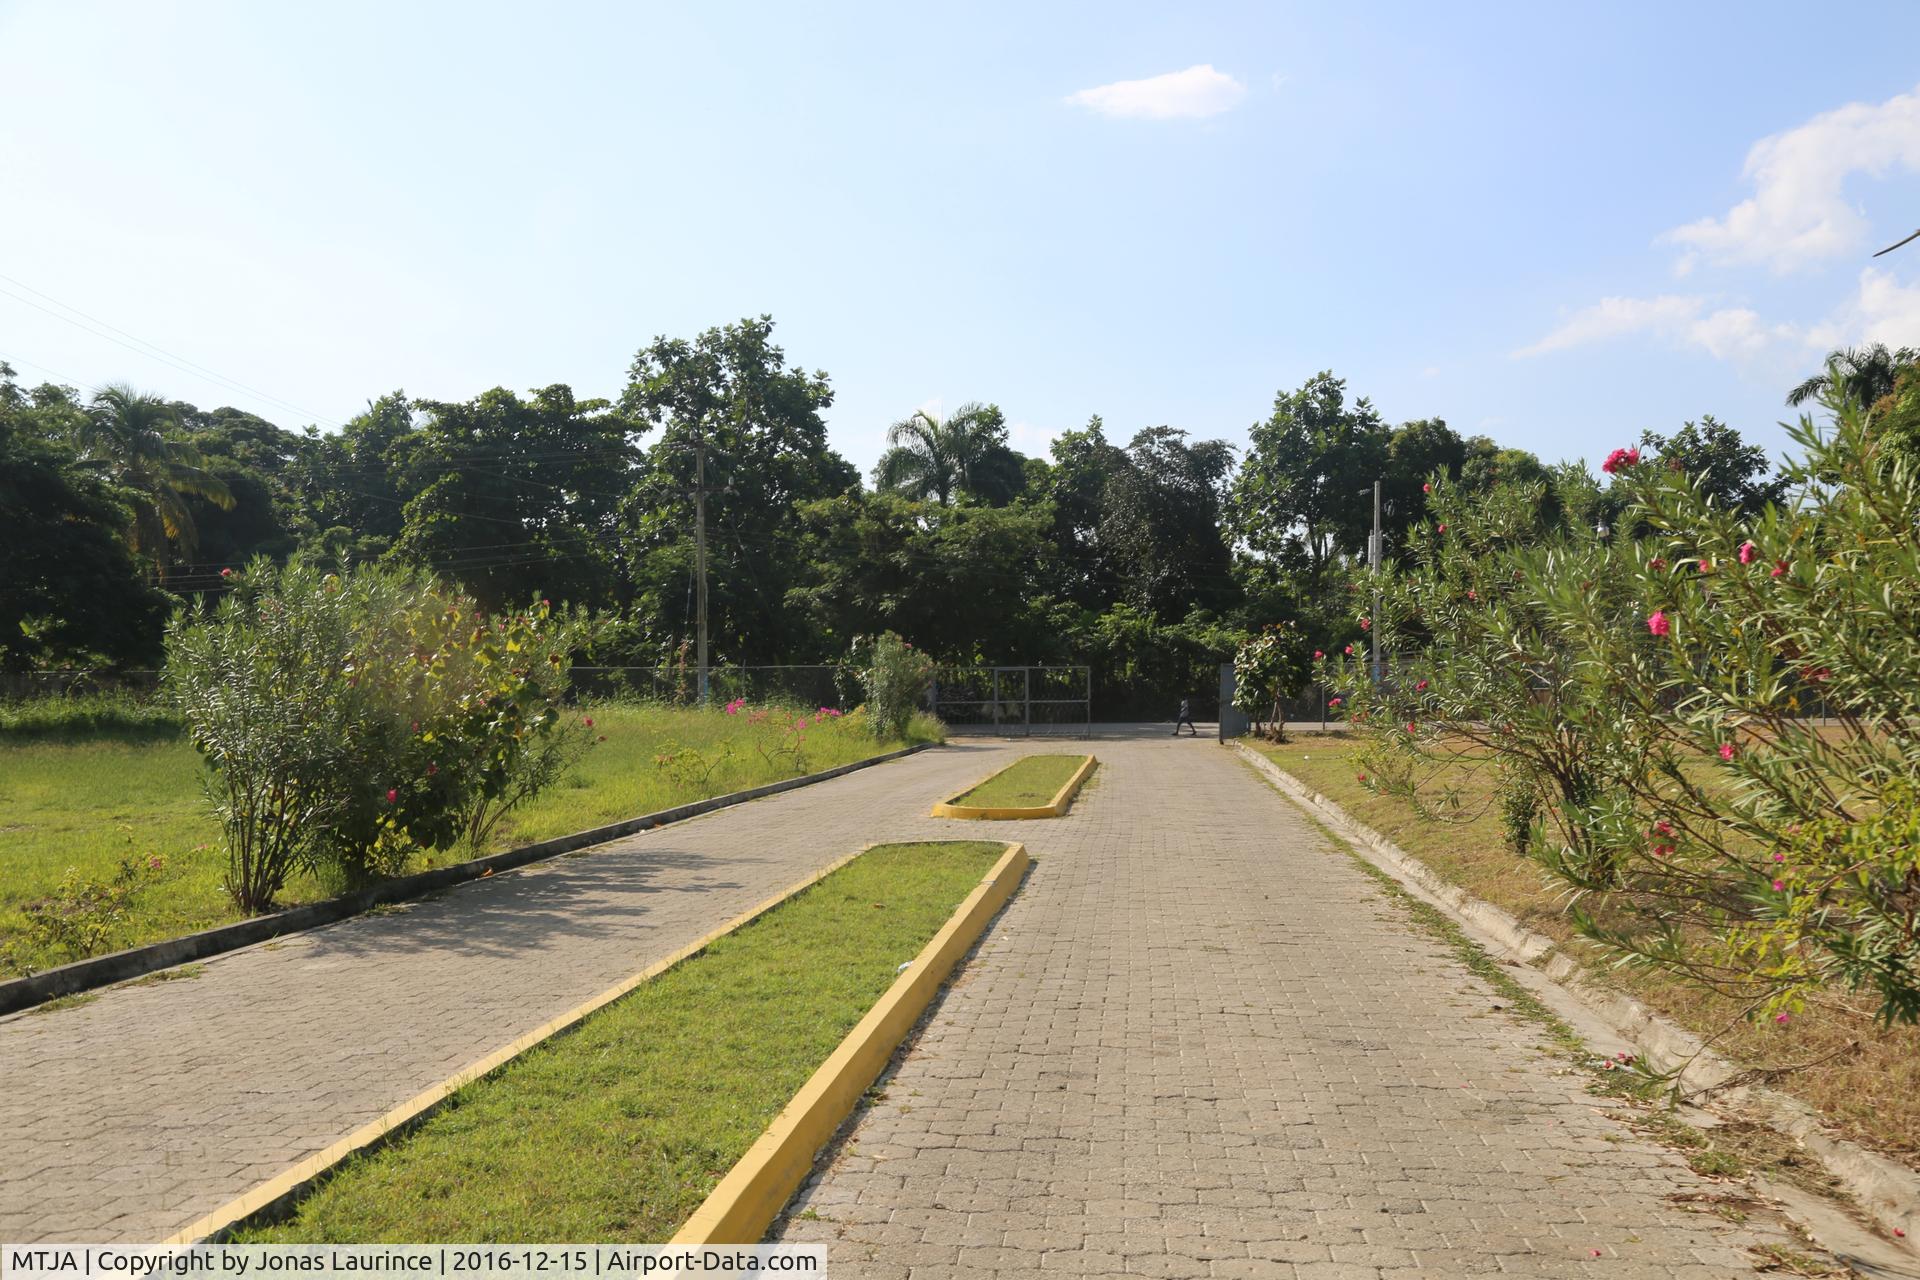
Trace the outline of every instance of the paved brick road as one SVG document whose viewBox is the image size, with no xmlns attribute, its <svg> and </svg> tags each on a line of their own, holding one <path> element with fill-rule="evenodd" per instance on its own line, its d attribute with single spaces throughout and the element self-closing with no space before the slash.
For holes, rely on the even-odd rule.
<svg viewBox="0 0 1920 1280">
<path fill-rule="evenodd" d="M 830 1241 L 835 1280 L 1086 1275 L 1316 1277 L 1558 1276 L 1723 1277 L 1750 1272 L 1749 1246 L 1794 1243 L 1759 1219 L 1742 1226 L 1680 1208 L 1679 1198 L 1730 1190 L 1694 1176 L 1675 1156 L 1608 1117 L 1522 1023 L 1277 793 L 1213 743 L 1145 739 L 1103 750 L 1098 785 L 1060 822 L 1010 824 L 1038 858 L 1034 871 L 833 1165 L 797 1202 L 780 1238 Z"/>
<path fill-rule="evenodd" d="M 464 886 L 394 915 L 367 917 L 210 960 L 199 979 L 109 990 L 87 1006 L 0 1020 L 0 1240 L 145 1241 L 159 1240 L 381 1115 L 395 1105 L 865 843 L 938 831 L 943 838 L 973 838 L 980 830 L 924 817 L 930 805 L 1026 747 L 975 742 L 916 756 L 616 842 L 595 851 Z"/>
</svg>

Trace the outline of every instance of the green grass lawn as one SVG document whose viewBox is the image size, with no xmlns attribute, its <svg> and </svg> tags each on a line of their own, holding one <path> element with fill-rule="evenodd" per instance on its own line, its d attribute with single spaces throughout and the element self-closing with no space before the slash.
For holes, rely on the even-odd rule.
<svg viewBox="0 0 1920 1280">
<path fill-rule="evenodd" d="M 347 1163 L 284 1222 L 243 1235 L 244 1242 L 662 1242 L 669 1238 L 892 982 L 899 966 L 915 956 L 1004 851 L 996 842 L 877 846 L 813 887 L 488 1077 L 456 1093 L 447 1106 L 397 1143 Z"/>
<path fill-rule="evenodd" d="M 160 939 L 238 918 L 222 887 L 226 865 L 220 829 L 204 797 L 200 758 L 184 740 L 127 730 L 0 734 L 0 948 L 14 944 L 12 971 L 61 963 L 79 957 L 28 941 L 21 906 L 53 893 L 69 870 L 87 879 L 108 879 L 124 856 L 162 862 L 101 951 Z M 606 741 L 597 743 L 573 774 L 503 821 L 491 847 L 505 848 L 861 759 L 903 743 L 876 743 L 857 719 L 829 720 L 806 731 L 802 758 L 761 754 L 780 745 L 779 731 L 741 715 L 642 705 L 603 705 L 587 710 Z M 292 880 L 282 898 L 283 906 L 324 897 L 334 889 L 309 874 Z M 440 865 L 472 856 L 468 851 L 448 850 L 432 856 Z M 916 737 L 934 736 L 937 723 L 916 721 Z M 686 752 L 675 765 L 659 766 L 656 756 Z"/>
<path fill-rule="evenodd" d="M 952 803 L 978 807 L 1035 807 L 1047 805 L 1084 762 L 1086 756 L 1042 754 L 1025 756 L 958 798 Z"/>
</svg>

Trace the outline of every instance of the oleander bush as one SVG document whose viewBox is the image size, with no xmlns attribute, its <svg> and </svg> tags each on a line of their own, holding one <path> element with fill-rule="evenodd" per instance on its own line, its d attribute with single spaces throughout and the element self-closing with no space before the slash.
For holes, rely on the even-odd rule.
<svg viewBox="0 0 1920 1280">
<path fill-rule="evenodd" d="M 364 567 L 337 575 L 298 563 L 279 568 L 263 561 L 236 575 L 211 609 L 181 612 L 168 627 L 164 688 L 207 766 L 206 789 L 223 829 L 229 866 L 225 889 L 244 912 L 267 911 L 295 869 L 314 869 L 351 886 L 398 871 L 413 851 L 482 844 L 501 816 L 552 783 L 586 747 L 592 724 L 563 716 L 569 653 L 584 623 L 555 615 L 543 601 L 518 614 L 486 616 L 470 600 L 417 571 Z"/>
<path fill-rule="evenodd" d="M 884 740 L 904 737 L 930 686 L 934 669 L 933 660 L 890 630 L 870 640 L 856 641 L 856 658 L 866 696 L 865 713 L 875 738 Z"/>
<path fill-rule="evenodd" d="M 1396 570 L 1381 620 L 1404 655 L 1391 680 L 1373 686 L 1352 658 L 1332 659 L 1324 677 L 1351 689 L 1350 718 L 1368 734 L 1367 785 L 1403 795 L 1436 818 L 1460 812 L 1441 777 L 1459 778 L 1458 767 L 1494 771 L 1507 834 L 1569 892 L 1575 927 L 1625 961 L 1674 972 L 1736 1000 L 1747 1016 L 1787 1020 L 1810 1000 L 1865 998 L 1882 1022 L 1920 1022 L 1920 509 L 1920 466 L 1896 436 L 1876 429 L 1863 408 L 1838 400 L 1825 427 L 1809 418 L 1790 428 L 1801 455 L 1785 472 L 1790 498 L 1748 513 L 1721 506 L 1695 475 L 1636 449 L 1617 449 L 1606 464 L 1625 503 L 1617 536 L 1526 527 L 1540 496 L 1516 486 L 1470 502 L 1435 477 L 1434 520 L 1416 535 L 1410 560 Z"/>
</svg>

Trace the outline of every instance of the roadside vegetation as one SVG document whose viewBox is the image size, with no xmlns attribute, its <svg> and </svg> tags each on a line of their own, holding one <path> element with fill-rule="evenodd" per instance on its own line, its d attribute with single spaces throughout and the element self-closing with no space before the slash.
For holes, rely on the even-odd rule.
<svg viewBox="0 0 1920 1280">
<path fill-rule="evenodd" d="M 998 842 L 956 842 L 877 846 L 802 893 L 490 1076 L 457 1092 L 443 1108 L 395 1144 L 349 1161 L 283 1222 L 241 1233 L 242 1242 L 664 1242 L 678 1228 L 946 920 L 1005 850 Z"/>
<path fill-rule="evenodd" d="M 0 952 L 2 977 L 224 923 L 241 915 L 223 886 L 227 865 L 219 824 L 203 793 L 201 760 L 177 728 L 139 704 L 101 728 L 98 704 L 79 699 L 81 715 L 69 718 L 63 699 L 15 705 L 16 717 L 36 727 L 28 733 L 0 729 Z M 502 849 L 862 759 L 887 749 L 942 737 L 942 726 L 924 715 L 912 719 L 904 738 L 876 742 L 862 715 L 829 717 L 806 730 L 796 752 L 787 732 L 751 715 L 640 703 L 599 703 L 575 712 L 594 721 L 595 743 L 566 776 L 503 820 L 481 852 Z M 291 874 L 279 899 L 283 906 L 316 900 L 341 888 L 312 867 Z M 413 851 L 403 870 L 420 870 L 477 852 L 453 848 L 440 853 Z M 37 903 L 48 924 L 37 929 L 28 918 Z M 799 708 L 775 708 L 784 721 L 802 717 Z"/>
</svg>

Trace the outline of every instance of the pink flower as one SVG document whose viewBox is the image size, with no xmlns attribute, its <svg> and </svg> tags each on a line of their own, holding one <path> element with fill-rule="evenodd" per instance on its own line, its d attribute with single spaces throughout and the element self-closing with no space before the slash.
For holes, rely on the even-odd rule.
<svg viewBox="0 0 1920 1280">
<path fill-rule="evenodd" d="M 1772 860 L 1776 863 L 1784 863 L 1784 854 L 1780 852 L 1775 852 L 1772 856 Z"/>
<path fill-rule="evenodd" d="M 1423 483 L 1422 488 L 1423 494 L 1430 494 L 1432 491 L 1432 486 L 1430 482 Z"/>
<path fill-rule="evenodd" d="M 1349 644 L 1344 649 L 1344 654 L 1347 656 L 1352 656 L 1354 651 L 1353 646 Z"/>
<path fill-rule="evenodd" d="M 1774 1020 L 1776 1024 L 1783 1025 L 1789 1022 L 1791 1014 L 1785 1012 L 1781 1012 L 1775 1016 Z"/>
<path fill-rule="evenodd" d="M 1667 566 L 1667 562 L 1663 558 L 1657 557 L 1650 559 L 1647 566 L 1650 571 L 1657 572 L 1664 570 Z"/>
<path fill-rule="evenodd" d="M 1357 781 L 1363 784 L 1367 782 L 1368 779 L 1368 775 L 1364 773 L 1358 773 L 1356 776 Z"/>
<path fill-rule="evenodd" d="M 585 717 L 582 722 L 585 727 L 592 728 L 595 722 L 591 717 Z"/>
<path fill-rule="evenodd" d="M 1751 564 L 1755 557 L 1756 551 L 1755 544 L 1750 540 L 1742 543 L 1738 551 L 1738 561 L 1743 565 Z"/>
<path fill-rule="evenodd" d="M 1343 705 L 1343 698 L 1336 696 L 1329 700 L 1329 707 L 1338 707 Z"/>
<path fill-rule="evenodd" d="M 1669 821 L 1663 819 L 1657 821 L 1654 825 L 1655 832 L 1664 836 L 1669 836 L 1673 834 L 1673 827 Z"/>
<path fill-rule="evenodd" d="M 1313 657 L 1316 661 L 1324 659 L 1324 653 L 1320 650 L 1316 649 L 1314 652 Z"/>
<path fill-rule="evenodd" d="M 1701 558 L 1697 564 L 1697 572 L 1703 575 L 1711 574 L 1713 571 L 1713 562 L 1709 559 Z"/>
<path fill-rule="evenodd" d="M 1656 610 L 1647 617 L 1647 626 L 1651 634 L 1656 637 L 1664 637 L 1670 634 L 1670 623 L 1663 610 Z"/>
<path fill-rule="evenodd" d="M 157 871 L 161 869 L 163 865 L 162 859 L 158 856 L 149 857 L 148 866 L 150 870 Z"/>
<path fill-rule="evenodd" d="M 1735 752 L 1734 746 L 1730 743 L 1722 743 L 1719 748 L 1719 752 L 1720 758 L 1724 761 L 1730 761 L 1734 758 Z"/>
<path fill-rule="evenodd" d="M 224 579 L 232 577 L 234 573 L 233 569 L 229 567 L 221 569 L 220 576 Z"/>
<path fill-rule="evenodd" d="M 1371 627 L 1371 620 L 1365 617 L 1359 618 L 1359 626 L 1363 631 L 1370 631 Z"/>
<path fill-rule="evenodd" d="M 1770 573 L 1770 577 L 1776 579 L 1786 574 L 1789 569 L 1789 563 L 1785 560 L 1777 560 Z"/>
<path fill-rule="evenodd" d="M 551 599 L 543 598 L 541 602 L 543 608 L 551 608 Z"/>
<path fill-rule="evenodd" d="M 426 770 L 427 776 L 435 776 L 439 771 L 436 763 L 430 763 Z"/>
<path fill-rule="evenodd" d="M 1445 534 L 1447 527 L 1445 523 L 1439 523 L 1436 528 L 1436 534 Z"/>
<path fill-rule="evenodd" d="M 1425 691 L 1429 686 L 1429 682 L 1425 679 L 1420 679 L 1416 685 L 1416 691 Z"/>
<path fill-rule="evenodd" d="M 1478 600 L 1477 589 L 1470 588 L 1467 593 L 1469 600 L 1476 601 Z"/>
<path fill-rule="evenodd" d="M 1409 721 L 1405 726 L 1408 733 L 1413 734 L 1417 732 L 1417 726 L 1415 722 Z"/>
<path fill-rule="evenodd" d="M 1611 476 L 1622 470 L 1638 465 L 1640 461 L 1640 453 L 1637 447 L 1621 447 L 1612 451 L 1602 465 L 1603 472 Z"/>
<path fill-rule="evenodd" d="M 397 789 L 390 789 L 386 792 L 386 799 L 387 803 L 392 804 L 396 803 L 399 795 Z"/>
<path fill-rule="evenodd" d="M 1777 879 L 1771 881 L 1773 892 L 1782 892 L 1785 888 L 1784 881 Z"/>
</svg>

